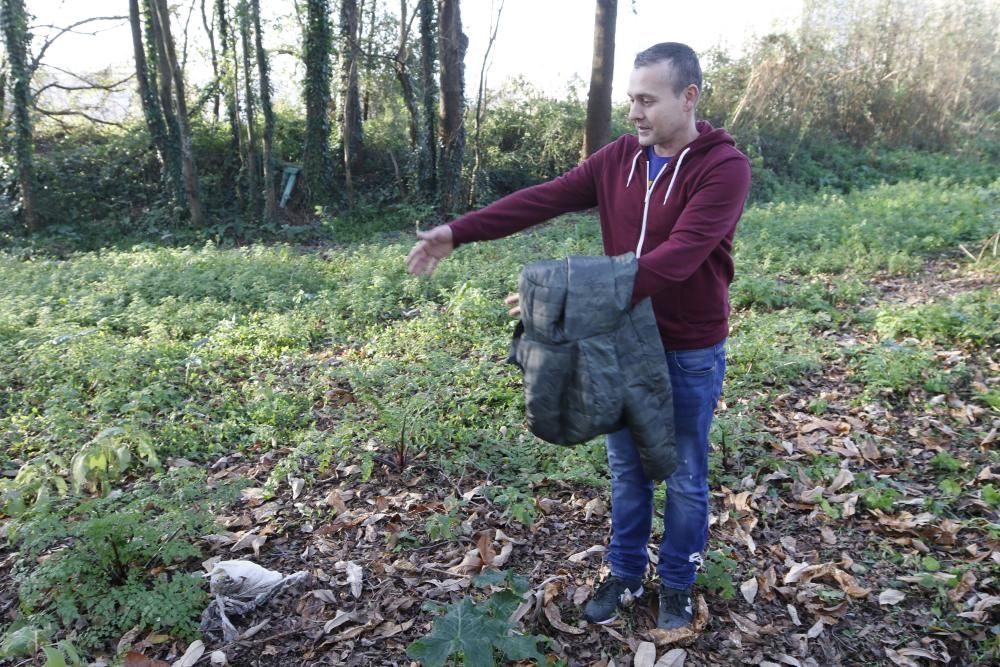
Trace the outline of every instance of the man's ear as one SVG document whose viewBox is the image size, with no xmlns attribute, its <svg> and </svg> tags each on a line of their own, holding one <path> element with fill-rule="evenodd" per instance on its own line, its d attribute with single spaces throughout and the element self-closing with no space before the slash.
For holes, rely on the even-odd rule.
<svg viewBox="0 0 1000 667">
<path fill-rule="evenodd" d="M 695 84 L 690 84 L 684 91 L 684 109 L 687 113 L 693 111 L 700 99 L 700 89 Z"/>
</svg>

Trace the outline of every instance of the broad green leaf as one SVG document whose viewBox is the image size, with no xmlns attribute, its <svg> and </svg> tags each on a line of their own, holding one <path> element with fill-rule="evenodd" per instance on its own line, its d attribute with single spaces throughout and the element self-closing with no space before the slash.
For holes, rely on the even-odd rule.
<svg viewBox="0 0 1000 667">
<path fill-rule="evenodd" d="M 53 646 L 44 646 L 43 650 L 46 657 L 46 661 L 43 665 L 43 667 L 67 667 L 67 664 L 63 655 L 58 649 Z"/>
<path fill-rule="evenodd" d="M 504 583 L 508 577 L 507 573 L 501 570 L 492 569 L 488 569 L 473 578 L 473 582 L 477 587 L 484 588 L 490 586 L 498 586 Z"/>
<path fill-rule="evenodd" d="M 452 653 L 454 649 L 454 642 L 450 639 L 430 635 L 419 639 L 410 644 L 406 651 L 407 655 L 421 662 L 424 667 L 443 667 L 447 659 Z"/>
<path fill-rule="evenodd" d="M 528 659 L 534 659 L 540 664 L 544 664 L 547 659 L 545 654 L 538 650 L 538 643 L 543 642 L 548 643 L 550 640 L 548 638 L 536 635 L 515 635 L 517 636 L 504 637 L 496 642 L 497 649 L 500 649 L 506 658 L 511 661 L 518 661 Z"/>
<path fill-rule="evenodd" d="M 12 632 L 8 632 L 0 642 L 0 657 L 28 656 L 33 655 L 37 652 L 39 645 L 48 639 L 42 630 L 32 626 L 24 626 Z"/>
<path fill-rule="evenodd" d="M 497 628 L 469 598 L 464 598 L 460 603 L 449 607 L 446 614 L 435 619 L 431 633 L 424 638 L 410 645 L 408 654 L 422 661 L 429 667 L 433 665 L 441 665 L 448 656 L 461 653 L 467 667 L 488 667 L 494 664 L 492 656 L 492 641 L 501 638 L 497 633 Z M 501 624 L 505 633 L 506 624 Z"/>
<path fill-rule="evenodd" d="M 57 645 L 72 665 L 77 666 L 82 664 L 82 661 L 76 649 L 70 641 L 64 639 L 58 642 Z"/>
</svg>

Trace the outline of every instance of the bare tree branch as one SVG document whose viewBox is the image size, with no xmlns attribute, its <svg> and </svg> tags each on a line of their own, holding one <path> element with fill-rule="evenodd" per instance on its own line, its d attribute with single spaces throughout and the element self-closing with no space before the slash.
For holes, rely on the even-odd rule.
<svg viewBox="0 0 1000 667">
<path fill-rule="evenodd" d="M 38 67 L 45 53 L 58 38 L 69 32 L 76 32 L 75 28 L 88 23 L 99 21 L 110 21 L 117 20 L 124 21 L 129 18 L 126 16 L 107 16 L 103 17 L 97 17 L 87 18 L 60 29 L 56 34 L 46 40 L 42 45 L 37 55 L 32 61 L 29 71 L 33 73 Z M 95 35 L 101 31 L 96 31 L 92 33 L 76 33 L 81 34 Z M 56 26 L 48 26 L 53 28 Z"/>
<path fill-rule="evenodd" d="M 77 86 L 64 84 L 57 82 L 51 82 L 38 89 L 34 94 L 36 96 L 49 89 L 54 88 L 67 91 L 92 90 L 103 90 L 111 92 L 120 92 L 119 87 L 135 78 L 134 73 L 119 81 L 108 84 L 99 84 L 86 81 L 84 85 Z"/>
<path fill-rule="evenodd" d="M 92 116 L 83 111 L 71 110 L 50 110 L 34 105 L 35 110 L 44 115 L 50 117 L 64 125 L 58 117 L 63 116 L 78 116 L 95 123 L 113 126 L 121 128 L 125 126 L 121 123 L 103 119 Z"/>
</svg>

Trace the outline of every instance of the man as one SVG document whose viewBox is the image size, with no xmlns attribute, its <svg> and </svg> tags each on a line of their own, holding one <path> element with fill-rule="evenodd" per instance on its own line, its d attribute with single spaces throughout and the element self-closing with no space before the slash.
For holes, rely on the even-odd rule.
<svg viewBox="0 0 1000 667">
<path fill-rule="evenodd" d="M 667 358 L 673 392 L 678 468 L 667 481 L 663 536 L 656 569 L 660 579 L 659 628 L 670 629 L 686 626 L 692 619 L 691 589 L 708 537 L 708 435 L 725 368 L 724 344 L 728 333 L 728 289 L 733 277 L 732 238 L 750 188 L 749 160 L 735 148 L 732 136 L 694 118 L 703 81 L 696 53 L 681 43 L 659 43 L 638 54 L 629 80 L 630 118 L 638 133 L 619 138 L 561 177 L 520 191 L 454 221 L 417 234 L 419 240 L 406 258 L 410 272 L 429 275 L 458 244 L 503 237 L 562 213 L 598 207 L 605 254 L 618 255 L 633 251 L 639 259 L 632 301 L 650 297 Z M 607 555 L 611 573 L 583 610 L 587 620 L 607 624 L 617 616 L 617 609 L 631 597 L 642 596 L 653 510 L 653 484 L 643 472 L 632 436 L 627 429 L 608 435 L 607 446 L 612 492 L 612 535 Z"/>
</svg>

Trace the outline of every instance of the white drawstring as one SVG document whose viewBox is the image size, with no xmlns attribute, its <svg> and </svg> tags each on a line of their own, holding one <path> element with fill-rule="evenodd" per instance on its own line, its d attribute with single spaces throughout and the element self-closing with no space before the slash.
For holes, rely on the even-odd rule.
<svg viewBox="0 0 1000 667">
<path fill-rule="evenodd" d="M 629 187 L 635 171 L 638 160 L 643 151 L 641 148 L 636 154 L 633 159 L 631 169 L 628 176 L 626 184 L 626 188 Z"/>
<path fill-rule="evenodd" d="M 680 155 L 674 168 L 674 171 L 670 181 L 664 198 L 663 203 L 665 205 L 674 184 L 676 178 L 680 170 L 681 164 L 686 154 L 690 151 L 690 147 L 687 147 Z"/>
<path fill-rule="evenodd" d="M 643 244 L 646 236 L 648 217 L 648 212 L 650 197 L 657 181 L 663 173 L 663 169 L 661 169 L 647 189 L 644 203 L 642 225 L 640 235 L 635 254 L 637 258 L 641 257 Z M 689 146 L 680 155 L 674 167 L 673 172 L 663 203 L 665 205 L 669 196 L 685 155 L 691 150 Z M 635 166 L 635 160 L 634 158 L 632 171 L 634 172 Z M 632 176 L 630 172 L 629 182 Z"/>
</svg>

